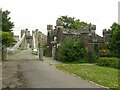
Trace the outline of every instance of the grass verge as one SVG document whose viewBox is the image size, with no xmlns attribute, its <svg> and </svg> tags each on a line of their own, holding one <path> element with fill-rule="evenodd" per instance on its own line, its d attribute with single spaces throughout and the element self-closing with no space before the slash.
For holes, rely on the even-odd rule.
<svg viewBox="0 0 120 90">
<path fill-rule="evenodd" d="M 116 69 L 105 67 L 103 67 L 95 65 L 91 65 L 77 64 L 58 64 L 60 65 L 56 65 L 56 68 L 61 70 L 69 72 L 81 77 L 84 79 L 86 79 L 94 82 L 100 85 L 111 88 L 118 88 L 118 70 Z"/>
</svg>

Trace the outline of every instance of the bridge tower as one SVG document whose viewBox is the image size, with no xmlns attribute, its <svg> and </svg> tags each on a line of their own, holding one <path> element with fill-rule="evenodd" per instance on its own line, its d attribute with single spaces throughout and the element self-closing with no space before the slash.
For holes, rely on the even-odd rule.
<svg viewBox="0 0 120 90">
<path fill-rule="evenodd" d="M 31 48 L 32 46 L 32 36 L 30 35 L 30 31 L 27 30 L 29 29 L 24 29 L 26 30 L 21 30 L 21 39 L 25 32 L 25 37 L 21 44 L 20 49 L 26 50 L 27 48 Z"/>
<path fill-rule="evenodd" d="M 53 25 L 47 25 L 47 31 L 48 31 L 47 35 L 48 33 L 47 38 L 47 46 L 48 44 L 47 48 L 48 54 L 47 52 L 48 56 L 52 56 L 52 48 L 51 41 L 53 41 L 53 32 L 52 34 L 53 30 Z"/>
<path fill-rule="evenodd" d="M 57 44 L 60 44 L 60 41 L 62 41 L 62 33 L 64 28 L 63 25 L 63 20 L 62 22 L 61 18 L 58 18 L 56 21 L 56 29 L 55 29 L 57 33 L 56 34 L 54 38 L 54 41 L 56 37 Z"/>
<path fill-rule="evenodd" d="M 26 48 L 26 34 L 25 36 L 25 37 L 20 46 L 20 49 L 25 50 Z M 25 33 L 26 33 L 26 30 L 21 30 L 21 39 L 24 34 Z"/>
</svg>

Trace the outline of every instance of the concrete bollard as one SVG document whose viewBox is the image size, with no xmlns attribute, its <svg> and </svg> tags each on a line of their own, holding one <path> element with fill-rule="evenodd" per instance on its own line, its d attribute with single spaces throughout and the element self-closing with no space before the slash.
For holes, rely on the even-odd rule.
<svg viewBox="0 0 120 90">
<path fill-rule="evenodd" d="M 2 61 L 6 60 L 7 55 L 7 51 L 6 46 L 2 46 Z"/>
<path fill-rule="evenodd" d="M 41 46 L 39 49 L 39 58 L 42 62 L 43 60 L 43 48 Z"/>
</svg>

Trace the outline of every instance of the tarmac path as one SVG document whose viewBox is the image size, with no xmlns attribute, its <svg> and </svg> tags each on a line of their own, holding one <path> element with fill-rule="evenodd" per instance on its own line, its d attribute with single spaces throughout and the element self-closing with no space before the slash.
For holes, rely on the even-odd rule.
<svg viewBox="0 0 120 90">
<path fill-rule="evenodd" d="M 10 59 L 14 59 L 15 61 L 15 57 L 17 61 L 21 60 L 23 61 L 19 62 L 20 70 L 22 73 L 23 79 L 28 89 L 29 88 L 103 88 L 99 86 L 87 81 L 88 80 L 83 80 L 83 79 L 69 74 L 59 70 L 55 68 L 56 67 L 52 64 L 59 64 L 61 63 L 54 60 L 51 60 L 51 58 L 44 57 L 44 61 L 36 60 L 33 59 L 37 59 L 38 56 L 36 56 L 32 55 L 30 50 L 26 50 L 26 51 L 13 55 L 15 56 L 10 58 Z M 24 60 L 24 61 L 22 60 L 23 58 Z"/>
<path fill-rule="evenodd" d="M 2 62 L 0 62 L 0 90 L 2 89 Z"/>
</svg>

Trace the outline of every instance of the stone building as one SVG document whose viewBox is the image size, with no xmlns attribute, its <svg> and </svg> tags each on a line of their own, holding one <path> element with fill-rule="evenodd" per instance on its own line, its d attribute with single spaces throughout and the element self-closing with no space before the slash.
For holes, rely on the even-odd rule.
<svg viewBox="0 0 120 90">
<path fill-rule="evenodd" d="M 61 44 L 61 43 L 65 38 L 70 37 L 75 38 L 79 40 L 83 41 L 86 47 L 89 51 L 95 51 L 93 50 L 101 45 L 102 42 L 103 44 L 103 38 L 95 33 L 96 27 L 96 25 L 82 26 L 78 29 L 67 29 L 63 27 L 63 22 L 59 17 L 56 22 L 55 30 L 54 28 L 53 30 L 53 25 L 47 25 L 48 34 L 47 35 L 47 43 L 48 47 L 47 45 L 48 51 L 48 56 L 52 56 L 53 58 L 54 59 L 56 55 L 57 51 L 57 49 Z"/>
</svg>

